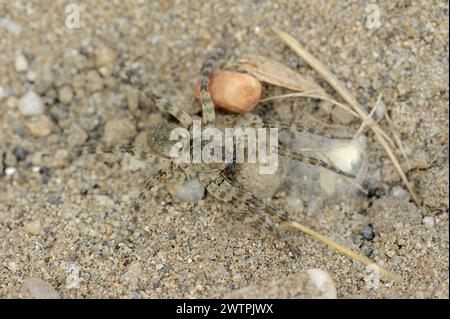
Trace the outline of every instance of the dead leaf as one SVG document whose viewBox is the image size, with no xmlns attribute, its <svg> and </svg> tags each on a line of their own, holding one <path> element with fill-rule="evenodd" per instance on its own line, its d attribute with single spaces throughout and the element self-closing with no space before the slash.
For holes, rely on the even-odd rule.
<svg viewBox="0 0 450 319">
<path fill-rule="evenodd" d="M 260 80 L 274 85 L 284 87 L 296 91 L 315 91 L 314 94 L 329 97 L 323 89 L 312 79 L 306 76 L 302 75 L 279 62 L 263 56 L 254 55 L 250 56 L 246 56 L 238 61 L 239 66 L 243 68 L 247 72 L 251 74 Z"/>
</svg>

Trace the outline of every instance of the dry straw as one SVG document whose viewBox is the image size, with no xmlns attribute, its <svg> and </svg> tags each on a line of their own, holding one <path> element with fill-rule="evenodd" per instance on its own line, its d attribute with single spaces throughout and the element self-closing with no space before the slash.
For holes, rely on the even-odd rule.
<svg viewBox="0 0 450 319">
<path fill-rule="evenodd" d="M 328 70 L 325 65 L 312 55 L 295 39 L 289 34 L 274 27 L 273 29 L 277 36 L 301 58 L 315 70 L 329 85 L 333 87 L 336 91 L 353 109 L 358 115 L 363 122 L 368 121 L 369 114 L 367 112 L 340 82 L 335 75 Z M 374 132 L 376 138 L 383 147 L 410 193 L 416 205 L 420 205 L 419 199 L 415 193 L 409 181 L 393 151 L 386 140 L 387 135 L 376 122 L 370 125 L 371 130 Z"/>
</svg>

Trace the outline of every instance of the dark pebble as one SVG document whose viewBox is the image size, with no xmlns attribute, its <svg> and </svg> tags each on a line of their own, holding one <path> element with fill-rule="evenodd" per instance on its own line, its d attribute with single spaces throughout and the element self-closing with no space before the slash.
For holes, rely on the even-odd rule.
<svg viewBox="0 0 450 319">
<path fill-rule="evenodd" d="M 372 240 L 375 236 L 373 229 L 371 225 L 367 225 L 369 226 L 364 226 L 361 230 L 362 235 L 368 240 Z"/>
<path fill-rule="evenodd" d="M 50 173 L 50 169 L 47 167 L 43 167 L 41 168 L 40 168 L 39 172 L 42 176 L 42 180 L 46 185 L 50 179 L 51 178 Z"/>
<path fill-rule="evenodd" d="M 169 265 L 164 264 L 163 269 L 162 267 L 162 271 L 165 273 L 168 273 L 172 271 L 174 269 Z"/>
<path fill-rule="evenodd" d="M 13 148 L 12 152 L 18 161 L 22 161 L 26 160 L 27 156 L 29 155 L 29 151 L 24 148 L 20 146 L 17 146 Z"/>
<path fill-rule="evenodd" d="M 172 240 L 176 238 L 176 231 L 171 231 L 173 232 L 169 233 L 168 238 L 170 240 Z"/>
</svg>

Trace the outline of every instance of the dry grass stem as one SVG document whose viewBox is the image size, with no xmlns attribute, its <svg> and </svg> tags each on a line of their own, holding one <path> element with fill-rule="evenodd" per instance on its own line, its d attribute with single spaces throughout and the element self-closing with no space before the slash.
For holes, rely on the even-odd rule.
<svg viewBox="0 0 450 319">
<path fill-rule="evenodd" d="M 300 43 L 287 33 L 273 27 L 274 31 L 281 40 L 295 52 L 301 58 L 315 70 L 316 70 L 323 79 L 328 82 L 345 101 L 352 106 L 354 111 L 358 114 L 362 121 L 366 120 L 368 116 L 367 112 L 340 82 L 335 75 L 328 70 L 325 65 L 308 52 Z M 386 135 L 378 124 L 374 123 L 371 128 L 380 144 L 382 145 L 411 195 L 416 205 L 420 206 L 420 202 L 412 187 L 398 160 L 390 146 L 388 144 L 384 136 Z"/>
<path fill-rule="evenodd" d="M 367 266 L 372 265 L 376 265 L 381 275 L 385 276 L 386 278 L 391 279 L 398 281 L 402 280 L 397 274 L 393 273 L 386 269 L 376 264 L 367 258 L 358 254 L 354 252 L 348 248 L 320 234 L 308 227 L 296 222 L 292 221 L 288 223 L 288 225 L 304 233 L 325 244 L 352 259 L 357 261 Z"/>
</svg>

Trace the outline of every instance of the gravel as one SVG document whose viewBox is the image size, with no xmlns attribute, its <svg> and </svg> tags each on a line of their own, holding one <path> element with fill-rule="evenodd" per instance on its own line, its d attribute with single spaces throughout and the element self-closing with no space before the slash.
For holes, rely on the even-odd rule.
<svg viewBox="0 0 450 319">
<path fill-rule="evenodd" d="M 106 122 L 104 130 L 103 141 L 107 144 L 111 145 L 116 144 L 124 144 L 130 142 L 132 138 L 136 136 L 137 133 L 134 124 L 129 120 L 125 118 L 119 118 L 115 119 L 112 119 Z"/>
<path fill-rule="evenodd" d="M 321 268 L 331 277 L 338 298 L 449 298 L 448 155 L 448 2 L 413 2 L 407 6 L 392 2 L 379 3 L 381 14 L 380 28 L 367 29 L 365 2 L 340 3 L 277 1 L 177 2 L 175 6 L 164 2 L 134 2 L 131 6 L 117 0 L 80 4 L 81 28 L 65 28 L 65 2 L 54 2 L 49 8 L 34 0 L 3 5 L 5 15 L 0 18 L 0 135 L 0 261 L 0 298 L 28 295 L 68 298 L 180 298 L 221 297 L 240 291 L 241 295 L 315 297 L 324 295 L 304 270 Z M 341 181 L 328 194 L 320 184 L 320 170 L 300 163 L 286 162 L 286 171 L 271 179 L 254 179 L 250 169 L 238 180 L 251 191 L 267 197 L 296 220 L 384 266 L 403 278 L 402 284 L 383 279 L 377 284 L 374 273 L 309 237 L 291 230 L 281 230 L 281 239 L 255 222 L 254 216 L 195 191 L 195 203 L 173 196 L 166 182 L 154 186 L 137 217 L 132 204 L 156 168 L 140 166 L 120 154 L 115 159 L 89 155 L 78 158 L 71 156 L 74 146 L 86 143 L 136 143 L 145 149 L 146 130 L 156 121 L 173 121 L 173 117 L 160 114 L 152 104 L 143 100 L 116 73 L 125 64 L 132 65 L 145 85 L 194 114 L 200 109 L 193 92 L 205 56 L 209 53 L 219 54 L 219 64 L 228 65 L 245 55 L 265 55 L 323 84 L 319 77 L 272 33 L 271 25 L 287 31 L 330 68 L 369 112 L 381 92 L 393 128 L 382 118 L 379 123 L 390 137 L 393 130 L 401 139 L 406 159 L 399 153 L 400 160 L 423 203 L 420 207 L 409 201 L 396 171 L 369 129 L 365 131 L 367 142 L 363 149 L 366 168 L 361 174 L 361 184 L 369 189 L 369 196 Z M 280 120 L 313 126 L 332 134 L 355 133 L 361 122 L 323 109 L 315 99 L 291 98 L 259 103 L 251 114 L 237 115 L 234 121 L 254 116 L 267 120 Z M 263 98 L 288 92 L 282 89 L 263 85 Z M 304 147 L 321 145 L 309 135 L 298 135 Z M 27 123 L 40 123 L 40 134 L 30 133 Z M 300 248 L 299 256 L 292 256 L 290 246 Z M 20 61 L 18 69 L 15 62 L 23 54 L 27 67 Z M 51 122 L 52 129 L 44 131 L 46 120 Z M 338 99 L 336 94 L 325 85 L 328 94 Z M 401 186 L 404 192 L 390 192 Z M 226 115 L 218 111 L 218 121 Z M 16 148 L 26 149 L 27 157 Z M 366 228 L 372 226 L 374 238 Z"/>
<path fill-rule="evenodd" d="M 25 56 L 21 54 L 20 54 L 16 57 L 15 62 L 15 70 L 18 72 L 26 72 L 28 68 L 28 62 Z"/>
<path fill-rule="evenodd" d="M 22 115 L 27 116 L 39 115 L 43 113 L 44 111 L 44 105 L 42 100 L 40 96 L 35 92 L 31 90 L 30 90 L 20 98 L 18 102 L 18 106 L 19 110 Z"/>
<path fill-rule="evenodd" d="M 27 119 L 26 125 L 31 135 L 35 136 L 36 137 L 43 137 L 47 136 L 52 132 L 53 128 L 53 123 L 51 119 L 47 116 L 45 115 L 41 115 L 28 120 Z"/>
<path fill-rule="evenodd" d="M 74 93 L 71 87 L 67 85 L 66 85 L 62 87 L 61 87 L 58 92 L 58 97 L 61 103 L 64 104 L 68 105 L 72 101 Z"/>
<path fill-rule="evenodd" d="M 41 279 L 37 278 L 29 278 L 24 281 L 22 285 L 21 292 L 22 297 L 32 299 L 60 299 L 60 297 L 56 290 Z"/>
</svg>

